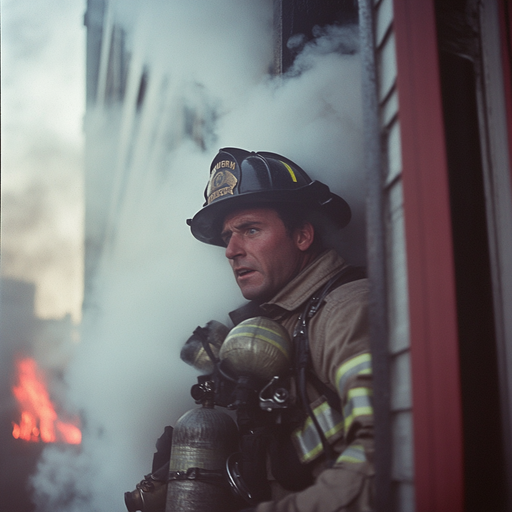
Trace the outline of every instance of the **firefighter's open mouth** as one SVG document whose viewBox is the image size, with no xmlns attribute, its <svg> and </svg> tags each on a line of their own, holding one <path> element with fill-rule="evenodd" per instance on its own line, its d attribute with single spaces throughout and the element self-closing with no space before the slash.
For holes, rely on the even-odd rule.
<svg viewBox="0 0 512 512">
<path fill-rule="evenodd" d="M 242 277 L 254 272 L 254 270 L 253 269 L 249 269 L 243 268 L 245 269 L 239 269 L 235 271 L 237 277 Z"/>
</svg>

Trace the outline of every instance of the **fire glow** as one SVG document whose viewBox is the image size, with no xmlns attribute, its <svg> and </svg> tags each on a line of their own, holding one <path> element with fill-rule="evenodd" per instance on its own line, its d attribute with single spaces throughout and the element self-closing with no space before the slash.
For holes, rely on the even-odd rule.
<svg viewBox="0 0 512 512">
<path fill-rule="evenodd" d="M 35 360 L 28 358 L 17 361 L 18 379 L 18 384 L 13 387 L 13 393 L 21 407 L 21 419 L 19 424 L 13 422 L 13 429 L 12 434 L 14 438 L 34 442 L 42 441 L 48 443 L 58 442 L 72 444 L 80 444 L 82 436 L 80 429 L 75 424 L 64 422 L 59 419 L 48 393 L 43 376 L 37 367 Z"/>
</svg>

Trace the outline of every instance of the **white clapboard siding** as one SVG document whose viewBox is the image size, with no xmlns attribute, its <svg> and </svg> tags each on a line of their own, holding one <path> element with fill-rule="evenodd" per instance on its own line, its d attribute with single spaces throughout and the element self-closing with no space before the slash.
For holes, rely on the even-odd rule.
<svg viewBox="0 0 512 512">
<path fill-rule="evenodd" d="M 399 117 L 399 91 L 397 91 L 397 72 L 395 38 L 393 28 L 393 0 L 381 0 L 374 2 L 375 54 L 381 137 L 383 152 L 382 156 L 384 173 L 383 188 L 386 271 L 388 330 L 390 365 L 389 369 L 392 442 L 392 467 L 393 509 L 397 512 L 414 512 L 414 489 L 411 385 L 409 323 L 403 202 L 402 183 L 401 139 Z"/>
</svg>

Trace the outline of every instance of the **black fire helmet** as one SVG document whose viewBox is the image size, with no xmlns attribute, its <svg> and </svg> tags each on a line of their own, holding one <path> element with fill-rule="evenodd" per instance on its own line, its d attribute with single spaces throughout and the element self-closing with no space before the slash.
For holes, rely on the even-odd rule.
<svg viewBox="0 0 512 512">
<path fill-rule="evenodd" d="M 226 246 L 220 236 L 225 216 L 230 212 L 240 209 L 277 204 L 296 204 L 325 213 L 340 229 L 344 227 L 350 222 L 351 210 L 346 201 L 330 191 L 328 186 L 318 181 L 311 180 L 304 170 L 290 160 L 278 154 L 267 152 L 251 152 L 236 148 L 222 148 L 211 164 L 209 181 L 204 194 L 206 200 L 201 210 L 191 219 L 186 220 L 194 237 L 205 243 L 220 246 Z"/>
</svg>

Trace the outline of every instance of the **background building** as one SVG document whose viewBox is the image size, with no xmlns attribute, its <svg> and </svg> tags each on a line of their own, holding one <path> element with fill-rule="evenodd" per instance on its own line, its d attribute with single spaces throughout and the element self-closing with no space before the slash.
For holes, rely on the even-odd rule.
<svg viewBox="0 0 512 512">
<path fill-rule="evenodd" d="M 78 339 L 77 328 L 69 314 L 61 319 L 39 319 L 34 312 L 35 285 L 29 282 L 3 277 L 0 281 L 0 470 L 0 487 L 3 498 L 2 508 L 19 512 L 30 512 L 36 509 L 31 494 L 30 477 L 36 473 L 36 466 L 46 444 L 40 442 L 30 442 L 13 438 L 13 423 L 20 423 L 21 413 L 20 405 L 13 394 L 13 386 L 19 385 L 16 373 L 16 361 L 25 358 L 31 358 L 36 360 L 40 369 L 44 372 L 52 398 L 59 405 L 59 414 L 65 404 L 65 389 L 63 375 Z"/>
</svg>

